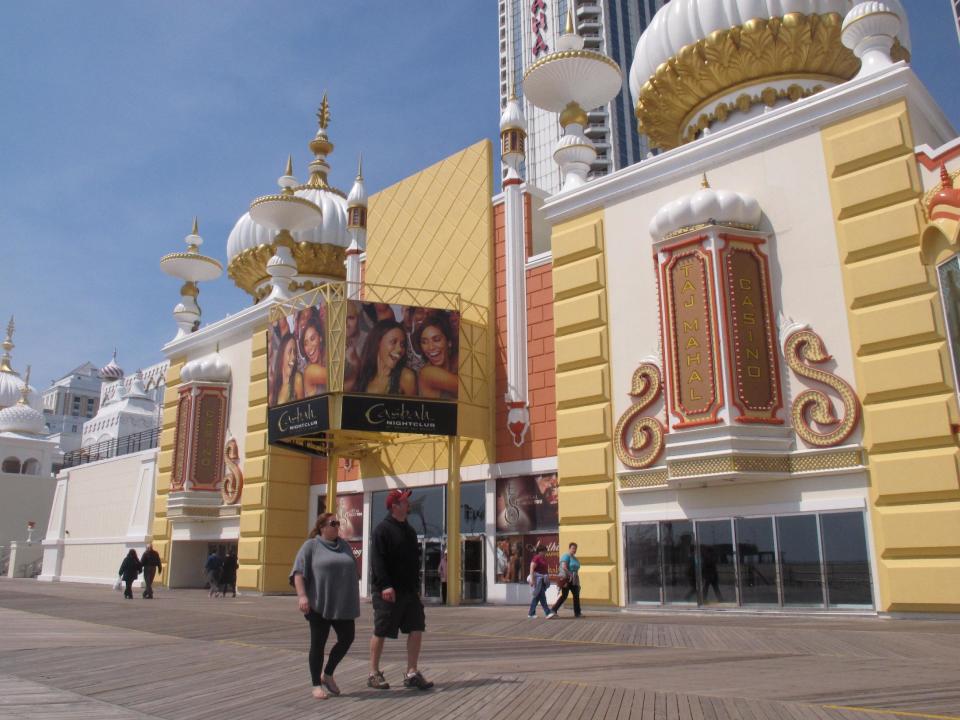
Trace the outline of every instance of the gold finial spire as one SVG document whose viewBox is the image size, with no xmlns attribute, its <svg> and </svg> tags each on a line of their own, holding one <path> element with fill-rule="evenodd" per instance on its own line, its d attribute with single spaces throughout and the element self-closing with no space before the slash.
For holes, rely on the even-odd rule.
<svg viewBox="0 0 960 720">
<path fill-rule="evenodd" d="M 293 172 L 292 153 L 288 157 L 286 167 L 284 172 L 285 176 L 293 176 Z"/>
<path fill-rule="evenodd" d="M 14 344 L 12 340 L 15 328 L 14 316 L 12 314 L 7 326 L 7 331 L 6 338 L 0 346 L 4 351 L 2 356 L 0 356 L 0 371 L 17 375 L 16 371 L 12 367 L 10 363 L 11 359 L 10 351 L 14 348 Z"/>
<path fill-rule="evenodd" d="M 707 174 L 703 172 L 701 183 L 701 188 L 705 189 L 709 189 L 711 187 L 707 178 Z"/>
<path fill-rule="evenodd" d="M 576 34 L 575 24 L 574 21 L 573 5 L 571 2 L 568 12 L 566 20 L 565 34 Z"/>
<path fill-rule="evenodd" d="M 24 384 L 21 390 L 21 397 L 17 404 L 27 405 L 30 390 L 29 385 L 31 366 L 28 365 L 25 373 Z"/>
<path fill-rule="evenodd" d="M 511 101 L 519 99 L 517 98 L 515 86 L 513 82 L 511 82 L 510 87 L 509 97 L 507 98 Z"/>
<path fill-rule="evenodd" d="M 199 235 L 198 223 L 198 219 L 197 216 L 194 216 L 191 234 L 194 235 Z"/>
<path fill-rule="evenodd" d="M 362 163 L 363 158 L 362 157 L 362 153 L 360 153 L 358 159 L 358 167 L 356 179 L 359 180 L 363 180 Z"/>
<path fill-rule="evenodd" d="M 317 116 L 320 129 L 326 130 L 330 121 L 330 114 L 327 93 L 324 92 L 320 108 L 318 109 Z"/>
</svg>

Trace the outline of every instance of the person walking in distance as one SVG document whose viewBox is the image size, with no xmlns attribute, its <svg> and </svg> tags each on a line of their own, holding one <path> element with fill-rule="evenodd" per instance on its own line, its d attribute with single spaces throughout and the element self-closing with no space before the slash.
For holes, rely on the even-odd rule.
<svg viewBox="0 0 960 720">
<path fill-rule="evenodd" d="M 547 619 L 555 617 L 555 613 L 549 608 L 546 599 L 546 591 L 550 584 L 546 555 L 546 547 L 539 543 L 535 549 L 535 554 L 532 559 L 529 570 L 528 581 L 530 585 L 532 597 L 528 614 L 528 618 L 535 618 L 537 603 L 541 605 Z"/>
<path fill-rule="evenodd" d="M 216 551 L 212 551 L 205 562 L 204 569 L 209 585 L 209 590 L 208 597 L 219 596 L 219 592 L 220 577 L 223 561 Z"/>
<path fill-rule="evenodd" d="M 310 624 L 310 646 L 308 662 L 313 687 L 312 692 L 314 698 L 321 700 L 342 694 L 333 677 L 336 668 L 351 646 L 355 637 L 355 620 L 360 614 L 359 590 L 356 573 L 356 564 L 350 544 L 339 537 L 340 522 L 334 513 L 320 513 L 309 538 L 299 550 L 290 574 L 290 581 L 297 591 L 299 610 Z M 335 630 L 337 639 L 324 666 L 323 661 L 325 647 L 331 627 Z"/>
<path fill-rule="evenodd" d="M 562 588 L 562 594 L 552 607 L 552 613 L 556 615 L 570 593 L 573 595 L 574 616 L 578 618 L 582 617 L 580 602 L 580 581 L 579 576 L 580 562 L 576 557 L 577 543 L 570 543 L 566 554 L 562 555 L 560 559 L 560 576 L 566 581 Z"/>
<path fill-rule="evenodd" d="M 228 591 L 232 593 L 232 597 L 236 598 L 236 588 L 238 561 L 235 550 L 231 548 L 227 552 L 222 563 L 219 588 L 222 597 L 226 597 Z"/>
<path fill-rule="evenodd" d="M 374 616 L 374 633 L 370 643 L 370 673 L 367 686 L 378 689 L 389 689 L 390 685 L 385 679 L 380 664 L 385 638 L 397 638 L 399 632 L 407 633 L 407 670 L 403 680 L 404 687 L 426 690 L 434 686 L 417 668 L 425 624 L 424 608 L 419 594 L 420 584 L 419 542 L 415 531 L 407 522 L 410 490 L 394 489 L 388 493 L 386 500 L 388 515 L 374 530 L 371 537 L 372 601 Z"/>
<path fill-rule="evenodd" d="M 144 580 L 145 586 L 142 595 L 144 599 L 153 599 L 153 582 L 156 575 L 162 573 L 162 567 L 160 555 L 154 549 L 152 543 L 149 543 L 146 548 L 140 559 L 143 570 Z"/>
<path fill-rule="evenodd" d="M 142 569 L 141 563 L 134 549 L 130 549 L 122 562 L 118 573 L 124 584 L 124 597 L 127 599 L 133 599 L 132 584 L 139 576 Z"/>
<path fill-rule="evenodd" d="M 441 601 L 445 606 L 447 595 L 447 551 L 445 547 L 438 565 L 438 574 L 441 586 Z"/>
</svg>

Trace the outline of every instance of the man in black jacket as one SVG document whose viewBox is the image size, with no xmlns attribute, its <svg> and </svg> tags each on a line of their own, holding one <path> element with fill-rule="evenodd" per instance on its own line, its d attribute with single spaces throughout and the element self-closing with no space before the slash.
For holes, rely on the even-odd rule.
<svg viewBox="0 0 960 720">
<path fill-rule="evenodd" d="M 143 568 L 145 587 L 143 591 L 143 599 L 153 599 L 153 583 L 155 575 L 162 572 L 162 567 L 160 555 L 154 549 L 152 543 L 148 543 L 146 549 L 141 557 L 141 563 Z"/>
<path fill-rule="evenodd" d="M 424 608 L 420 598 L 420 545 L 415 530 L 407 523 L 411 490 L 395 490 L 389 492 L 385 502 L 389 514 L 372 532 L 370 546 L 370 557 L 372 568 L 372 601 L 374 612 L 374 633 L 370 645 L 370 674 L 367 686 L 378 689 L 390 689 L 379 666 L 385 638 L 397 638 L 399 632 L 407 633 L 407 671 L 402 682 L 405 687 L 427 690 L 433 686 L 417 668 L 425 622 Z"/>
</svg>

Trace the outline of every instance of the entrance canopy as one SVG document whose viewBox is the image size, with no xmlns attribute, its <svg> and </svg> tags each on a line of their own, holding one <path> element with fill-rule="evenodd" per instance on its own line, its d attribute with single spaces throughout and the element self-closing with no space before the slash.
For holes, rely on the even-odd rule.
<svg viewBox="0 0 960 720">
<path fill-rule="evenodd" d="M 486 332 L 463 332 L 460 295 L 443 291 L 371 285 L 362 286 L 362 298 L 349 298 L 346 282 L 330 282 L 272 307 L 268 332 L 268 440 L 314 454 L 359 457 L 384 444 L 391 444 L 404 435 L 458 436 L 459 402 L 480 379 L 470 376 L 477 363 L 468 361 L 478 352 L 472 345 L 485 342 Z"/>
</svg>

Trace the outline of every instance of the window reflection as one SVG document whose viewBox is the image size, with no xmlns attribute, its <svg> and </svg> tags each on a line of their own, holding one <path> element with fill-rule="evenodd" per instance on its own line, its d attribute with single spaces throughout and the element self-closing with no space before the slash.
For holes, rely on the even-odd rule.
<svg viewBox="0 0 960 720">
<path fill-rule="evenodd" d="M 859 512 L 824 514 L 820 517 L 828 595 L 828 601 L 831 606 L 845 605 L 868 606 L 872 604 L 872 595 L 863 514 Z"/>
<path fill-rule="evenodd" d="M 741 518 L 736 520 L 736 531 L 738 548 L 741 589 L 740 594 L 742 605 L 755 604 L 776 605 L 779 601 L 777 586 L 777 577 L 773 522 L 772 518 Z"/>
<path fill-rule="evenodd" d="M 812 515 L 778 517 L 776 523 L 783 583 L 783 605 L 823 605 L 823 595 L 820 558 L 816 516 Z"/>
<path fill-rule="evenodd" d="M 737 600 L 736 591 L 736 573 L 734 559 L 732 526 L 730 520 L 697 522 L 697 540 L 699 551 L 699 557 L 702 603 L 706 605 L 715 604 L 735 604 Z"/>
<path fill-rule="evenodd" d="M 693 523 L 688 521 L 661 522 L 661 534 L 663 554 L 664 601 L 669 604 L 676 603 L 697 603 L 697 591 L 696 568 Z"/>
<path fill-rule="evenodd" d="M 940 289 L 952 359 L 956 378 L 960 368 L 960 257 L 954 256 L 938 267 L 938 273 L 940 284 Z"/>
<path fill-rule="evenodd" d="M 661 582 L 658 534 L 656 523 L 630 525 L 626 526 L 626 547 L 628 598 L 630 602 L 661 602 L 660 592 Z"/>
</svg>

